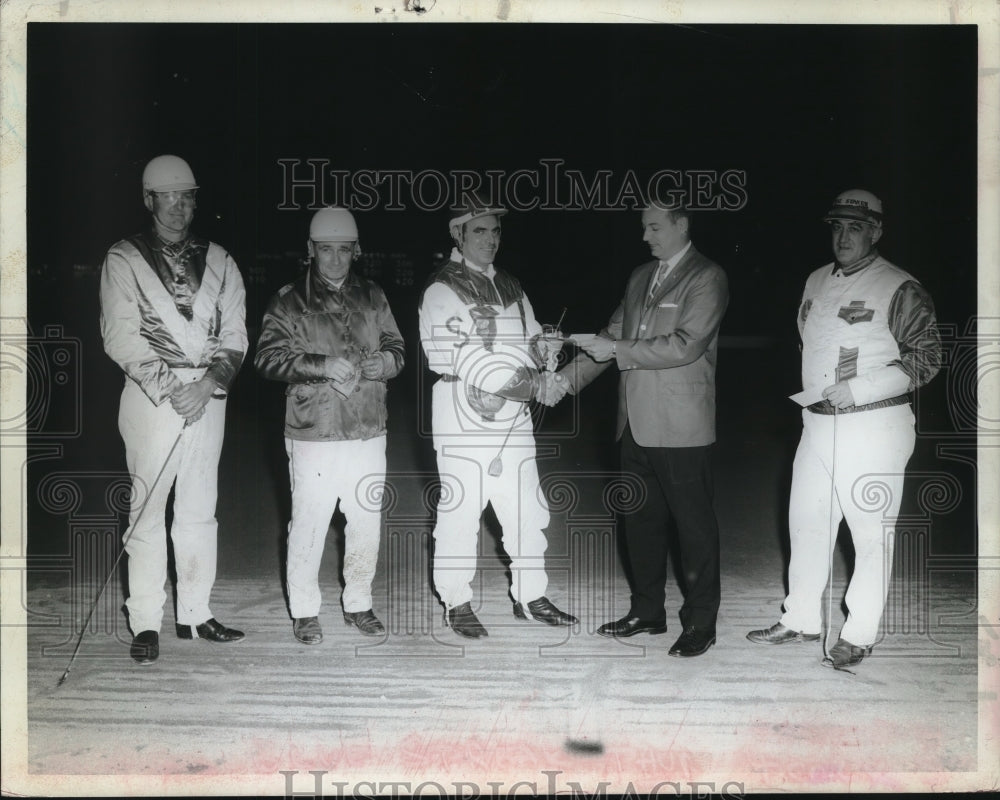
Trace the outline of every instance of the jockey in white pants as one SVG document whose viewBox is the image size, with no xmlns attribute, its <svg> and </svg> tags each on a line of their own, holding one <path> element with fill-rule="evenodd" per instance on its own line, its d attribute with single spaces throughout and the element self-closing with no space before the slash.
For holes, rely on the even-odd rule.
<svg viewBox="0 0 1000 800">
<path fill-rule="evenodd" d="M 177 575 L 177 633 L 182 638 L 203 638 L 218 642 L 239 641 L 244 635 L 215 621 L 208 604 L 216 573 L 216 523 L 217 474 L 224 433 L 226 396 L 247 349 L 244 284 L 235 262 L 220 245 L 189 235 L 197 186 L 187 162 L 166 154 L 150 161 L 143 174 L 144 201 L 153 218 L 150 230 L 116 243 L 107 253 L 100 276 L 101 326 L 105 351 L 126 373 L 119 411 L 119 428 L 125 445 L 127 466 L 133 478 L 130 526 L 123 537 L 128 555 L 128 617 L 134 638 L 130 654 L 139 664 L 151 664 L 158 656 L 167 571 L 165 508 L 172 484 L 176 483 L 171 532 Z"/>
<path fill-rule="evenodd" d="M 404 365 L 404 344 L 382 289 L 350 269 L 360 252 L 356 222 L 350 212 L 342 208 L 324 208 L 313 216 L 307 245 L 312 264 L 304 276 L 281 289 L 271 301 L 264 317 L 254 365 L 263 377 L 288 383 L 284 432 L 292 494 L 292 517 L 288 527 L 287 584 L 294 635 L 299 642 L 312 645 L 321 642 L 319 569 L 328 528 L 338 502 L 346 519 L 342 601 L 345 621 L 368 636 L 385 634 L 384 626 L 374 614 L 371 587 L 375 575 L 381 531 L 382 488 L 386 470 L 387 381 L 398 374 Z"/>
<path fill-rule="evenodd" d="M 490 503 L 503 529 L 503 547 L 509 555 L 515 616 L 555 625 L 573 625 L 576 618 L 559 610 L 545 595 L 548 582 L 543 558 L 547 543 L 543 530 L 549 523 L 548 507 L 540 493 L 532 422 L 527 403 L 544 396 L 553 374 L 542 369 L 558 355 L 558 345 L 548 345 L 529 301 L 515 278 L 492 264 L 500 242 L 500 217 L 507 212 L 473 197 L 452 212 L 450 227 L 456 245 L 449 260 L 432 275 L 422 297 L 420 311 L 421 342 L 431 369 L 442 377 L 433 385 L 432 429 L 442 489 L 434 532 L 434 587 L 446 610 L 446 620 L 456 633 L 471 639 L 489 635 L 472 610 L 472 583 L 476 570 L 481 513 Z"/>
<path fill-rule="evenodd" d="M 825 220 L 831 224 L 835 262 L 812 272 L 806 283 L 797 321 L 802 341 L 803 431 L 794 462 L 789 515 L 790 539 L 789 592 L 784 602 L 785 613 L 774 627 L 748 633 L 750 641 L 772 644 L 819 640 L 822 628 L 822 597 L 830 571 L 830 560 L 841 520 L 846 518 L 854 544 L 855 566 L 845 600 L 850 614 L 824 663 L 842 670 L 855 665 L 873 650 L 885 604 L 892 564 L 894 530 L 899 511 L 905 470 L 915 444 L 914 418 L 907 394 L 928 382 L 941 366 L 941 348 L 932 299 L 914 278 L 879 255 L 875 247 L 882 234 L 882 203 L 866 190 L 848 190 L 837 197 Z"/>
</svg>

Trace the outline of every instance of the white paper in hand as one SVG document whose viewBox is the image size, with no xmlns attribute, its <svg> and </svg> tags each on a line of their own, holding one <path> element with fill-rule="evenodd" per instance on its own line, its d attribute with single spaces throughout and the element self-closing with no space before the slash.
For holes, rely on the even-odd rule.
<svg viewBox="0 0 1000 800">
<path fill-rule="evenodd" d="M 823 400 L 822 389 L 814 389 L 812 390 L 804 390 L 788 397 L 802 407 L 806 407 Z"/>
</svg>

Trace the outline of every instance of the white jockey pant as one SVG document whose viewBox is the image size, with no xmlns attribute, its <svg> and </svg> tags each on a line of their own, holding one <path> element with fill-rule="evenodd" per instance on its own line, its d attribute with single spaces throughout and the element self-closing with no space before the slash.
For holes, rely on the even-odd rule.
<svg viewBox="0 0 1000 800">
<path fill-rule="evenodd" d="M 128 598 L 126 602 L 132 634 L 147 630 L 159 632 L 166 598 L 167 556 L 165 513 L 170 488 L 176 482 L 171 531 L 177 578 L 177 624 L 195 626 L 213 617 L 208 604 L 216 573 L 217 541 L 216 501 L 218 464 L 223 443 L 226 399 L 210 398 L 203 416 L 184 431 L 137 524 L 137 516 L 183 425 L 184 419 L 174 411 L 168 399 L 156 407 L 133 380 L 127 380 L 122 394 L 119 413 L 119 429 L 125 445 L 127 466 L 133 481 L 130 526 L 123 537 L 128 558 Z"/>
<path fill-rule="evenodd" d="M 385 435 L 366 440 L 318 441 L 285 440 L 292 494 L 292 516 L 288 528 L 287 579 L 290 609 L 293 618 L 318 616 L 322 604 L 318 578 L 326 536 L 339 497 L 341 510 L 346 517 L 343 574 L 345 586 L 342 596 L 343 610 L 348 613 L 372 609 L 371 585 L 375 574 L 380 540 L 382 496 L 386 469 L 386 439 Z"/>
<path fill-rule="evenodd" d="M 437 441 L 437 463 L 442 489 L 433 536 L 435 544 L 433 566 L 435 590 L 447 609 L 471 601 L 473 596 L 471 583 L 476 573 L 481 513 L 490 502 L 502 528 L 502 544 L 509 558 L 512 578 L 511 593 L 516 601 L 526 603 L 545 595 L 547 584 L 544 560 L 547 541 L 543 531 L 549 524 L 548 507 L 540 492 L 533 437 L 521 434 L 507 441 L 502 454 L 503 470 L 499 478 L 488 475 L 489 465 L 500 449 L 503 437 L 470 437 Z"/>
<path fill-rule="evenodd" d="M 892 565 L 894 533 L 902 496 L 905 469 L 915 444 L 914 417 L 908 404 L 848 414 L 822 415 L 803 410 L 803 432 L 794 460 L 789 517 L 791 553 L 789 568 L 789 592 L 784 602 L 785 612 L 780 621 L 787 627 L 807 634 L 822 632 L 822 594 L 827 584 L 832 554 L 841 520 L 847 518 L 855 551 L 855 565 L 845 599 L 849 614 L 839 636 L 857 647 L 866 647 L 875 644 L 887 594 Z"/>
</svg>

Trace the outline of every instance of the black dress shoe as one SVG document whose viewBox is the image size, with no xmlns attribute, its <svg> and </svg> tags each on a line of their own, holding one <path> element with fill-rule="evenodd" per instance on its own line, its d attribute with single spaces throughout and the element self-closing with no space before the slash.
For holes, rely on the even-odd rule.
<svg viewBox="0 0 1000 800">
<path fill-rule="evenodd" d="M 688 625 L 669 651 L 668 655 L 679 657 L 691 657 L 698 656 L 706 652 L 716 641 L 716 633 L 714 629 L 703 629 Z"/>
<path fill-rule="evenodd" d="M 667 627 L 665 619 L 659 620 L 646 620 L 633 616 L 626 616 L 616 621 L 605 623 L 598 628 L 597 633 L 606 637 L 623 638 L 632 636 L 644 632 L 653 635 L 666 633 Z"/>
<path fill-rule="evenodd" d="M 378 618 L 374 615 L 373 609 L 360 612 L 344 612 L 344 619 L 347 624 L 356 626 L 362 634 L 372 636 L 376 636 L 385 634 L 385 628 Z"/>
<path fill-rule="evenodd" d="M 130 649 L 130 655 L 133 660 L 142 665 L 147 665 L 152 663 L 157 660 L 159 654 L 158 637 L 158 632 L 149 630 L 139 632 L 133 639 Z"/>
<path fill-rule="evenodd" d="M 513 612 L 518 619 L 525 620 L 531 618 L 544 623 L 555 626 L 571 626 L 578 622 L 577 618 L 560 610 L 547 598 L 543 596 L 527 603 L 527 614 L 525 608 L 519 601 L 514 603 Z"/>
<path fill-rule="evenodd" d="M 470 601 L 448 610 L 446 617 L 448 623 L 455 633 L 467 638 L 482 638 L 488 636 L 488 632 L 482 625 L 472 610 Z"/>
<path fill-rule="evenodd" d="M 296 639 L 303 644 L 312 645 L 322 643 L 323 636 L 322 629 L 316 616 L 301 618 L 295 618 L 293 621 L 293 633 Z"/>
<path fill-rule="evenodd" d="M 839 637 L 838 640 L 821 663 L 826 666 L 839 670 L 843 670 L 856 665 L 872 652 L 872 646 L 859 647 Z"/>
<path fill-rule="evenodd" d="M 226 643 L 240 641 L 246 636 L 242 631 L 228 628 L 215 620 L 213 617 L 194 627 L 187 625 L 176 624 L 178 638 L 186 639 L 200 638 L 219 643 Z"/>
<path fill-rule="evenodd" d="M 748 633 L 746 637 L 749 641 L 757 643 L 764 643 L 778 645 L 793 642 L 814 642 L 820 639 L 821 634 L 807 634 L 788 628 L 779 622 L 767 629 L 753 630 Z"/>
</svg>

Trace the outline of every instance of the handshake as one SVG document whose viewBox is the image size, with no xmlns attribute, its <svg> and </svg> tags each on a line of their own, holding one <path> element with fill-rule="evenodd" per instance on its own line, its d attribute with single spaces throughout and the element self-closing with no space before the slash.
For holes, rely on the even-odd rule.
<svg viewBox="0 0 1000 800">
<path fill-rule="evenodd" d="M 539 403 L 550 407 L 554 406 L 568 393 L 569 385 L 567 380 L 559 373 L 548 371 L 539 372 L 540 381 L 535 398 Z"/>
</svg>

